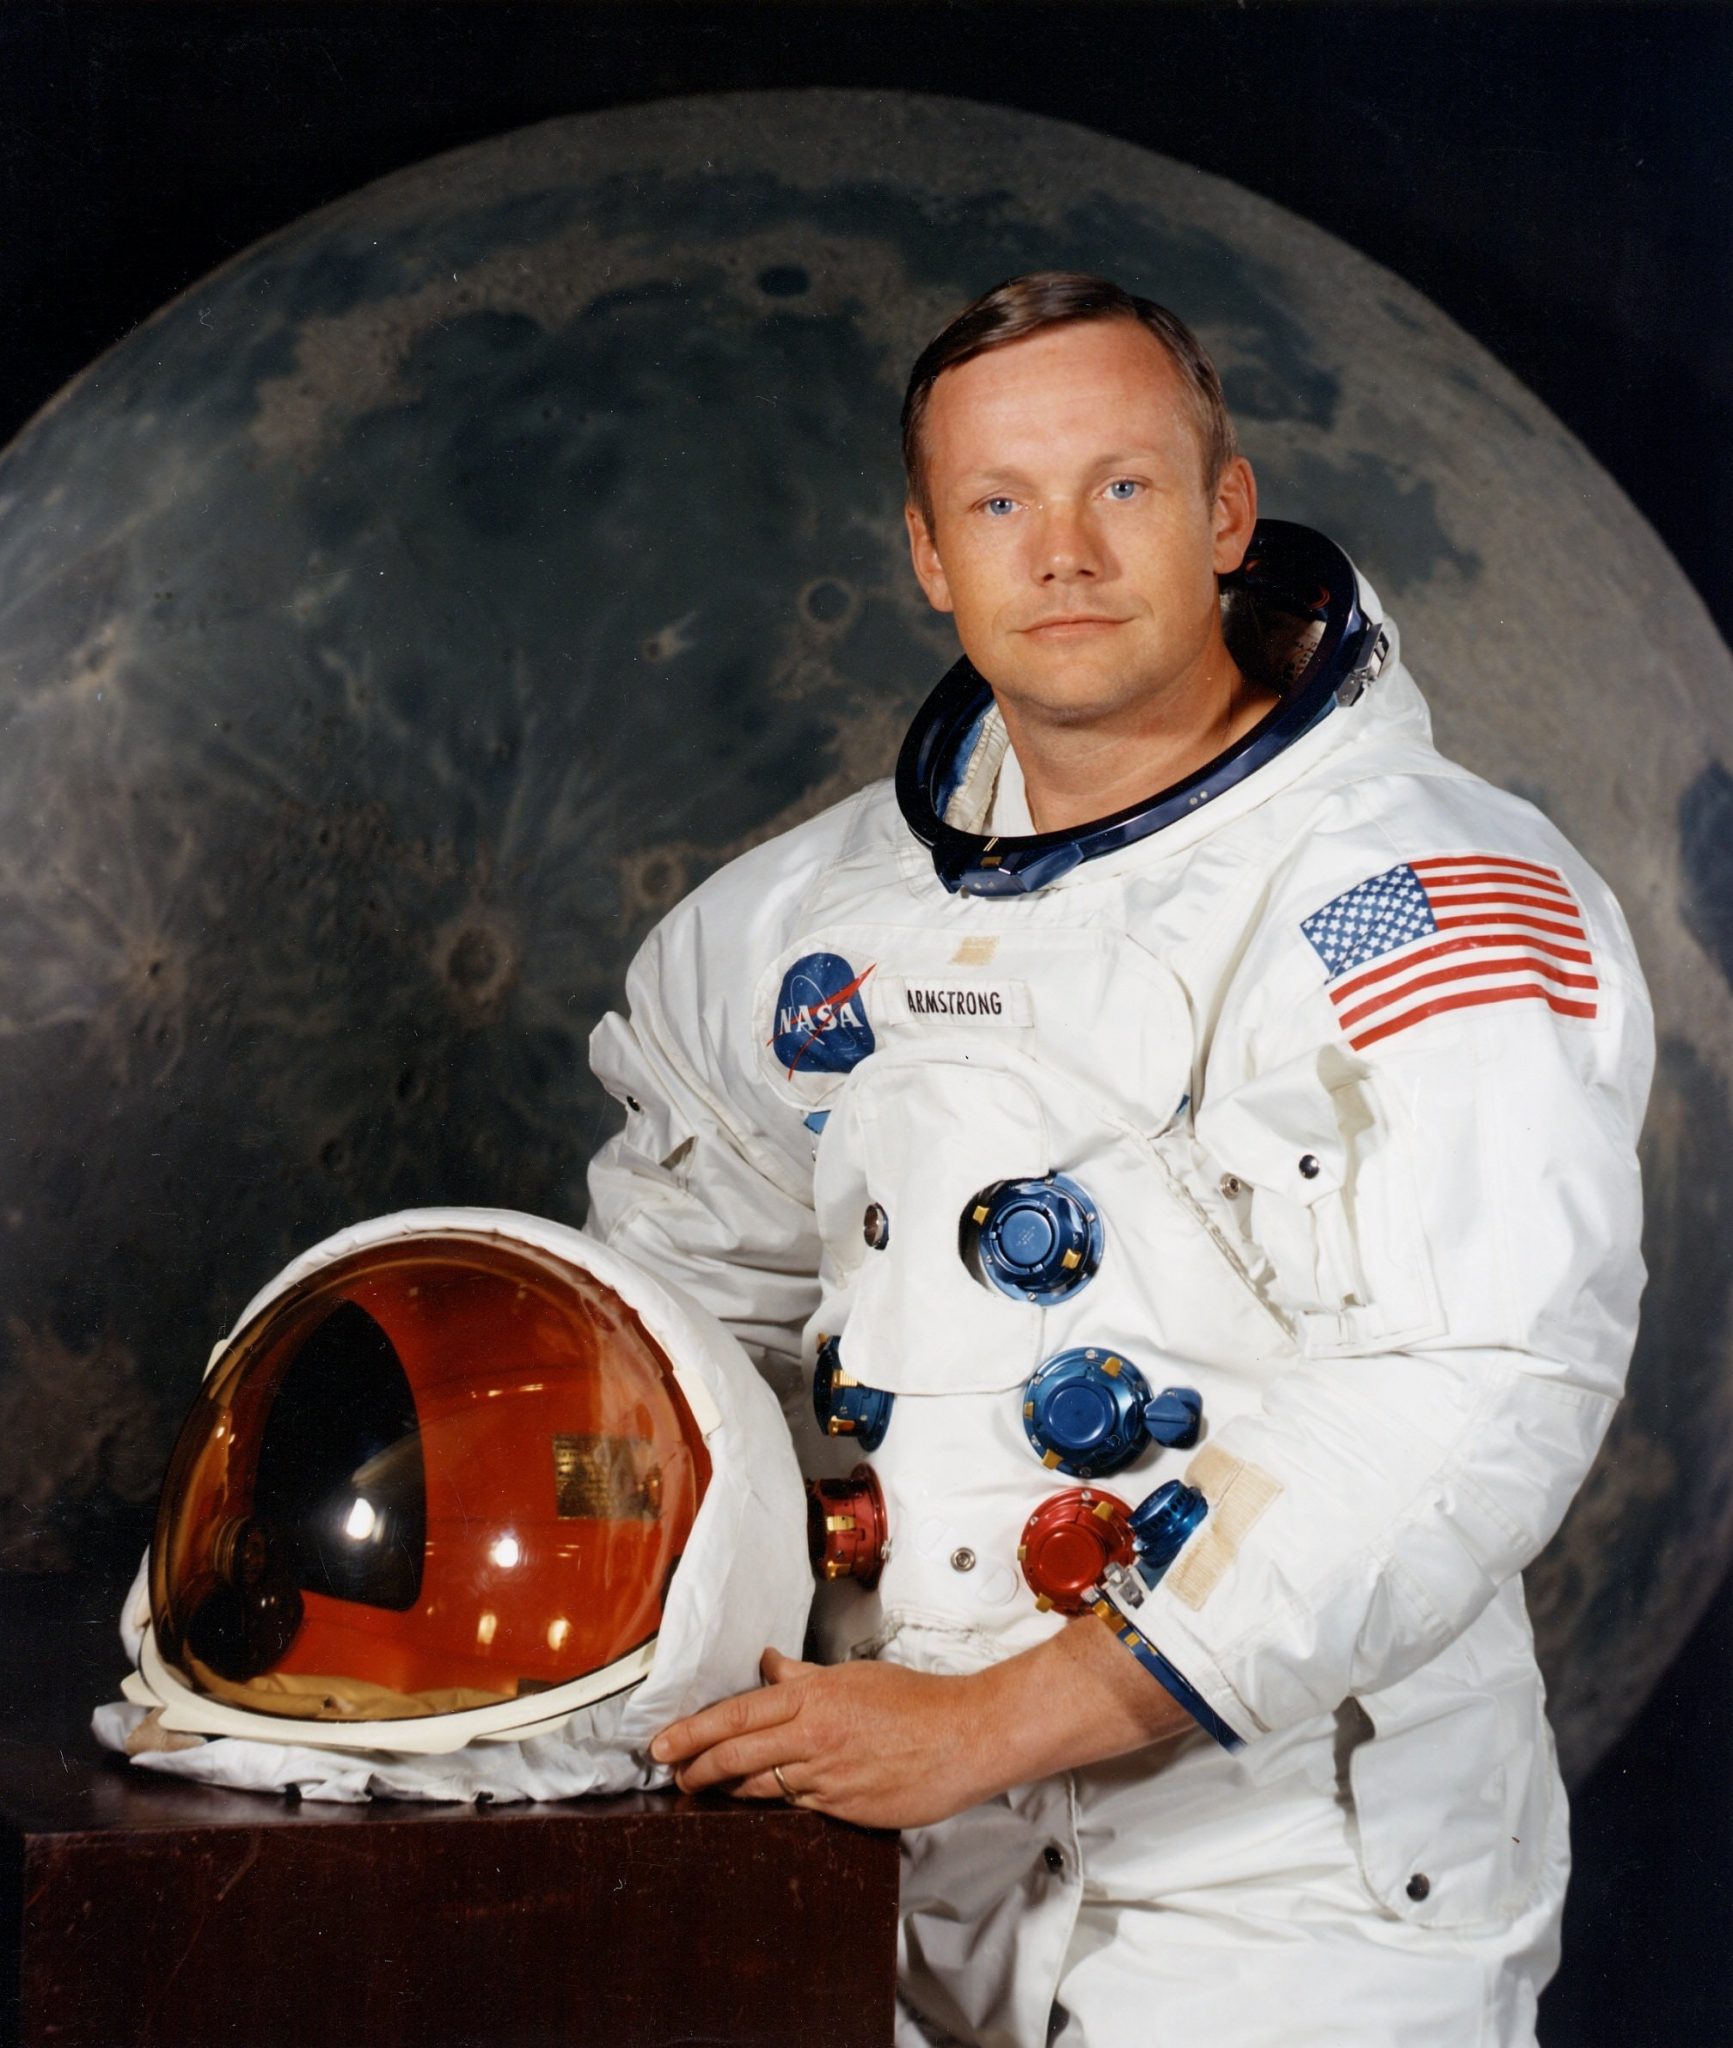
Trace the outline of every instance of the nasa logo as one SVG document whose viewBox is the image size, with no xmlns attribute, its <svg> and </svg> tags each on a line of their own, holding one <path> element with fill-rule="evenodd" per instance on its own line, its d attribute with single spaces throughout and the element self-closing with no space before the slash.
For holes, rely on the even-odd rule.
<svg viewBox="0 0 1733 2048">
<path fill-rule="evenodd" d="M 848 961 L 836 954 L 822 952 L 802 956 L 785 972 L 776 1006 L 771 1048 L 790 1076 L 800 1070 L 836 1073 L 849 1071 L 875 1050 L 876 1040 L 868 1016 L 862 987 L 873 971 L 872 964 L 857 975 Z"/>
</svg>

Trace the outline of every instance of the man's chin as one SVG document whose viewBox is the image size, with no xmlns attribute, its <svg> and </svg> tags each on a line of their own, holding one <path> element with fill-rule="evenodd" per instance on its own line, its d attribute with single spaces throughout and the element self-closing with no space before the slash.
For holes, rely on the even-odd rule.
<svg viewBox="0 0 1733 2048">
<path fill-rule="evenodd" d="M 1119 723 L 1136 724 L 1138 711 L 1147 704 L 1150 691 L 1133 679 L 1092 675 L 1080 667 L 1062 678 L 1017 676 L 1003 682 L 990 678 L 998 704 L 1014 728 L 1023 724 L 1064 731 L 1102 727 L 1110 730 Z"/>
</svg>

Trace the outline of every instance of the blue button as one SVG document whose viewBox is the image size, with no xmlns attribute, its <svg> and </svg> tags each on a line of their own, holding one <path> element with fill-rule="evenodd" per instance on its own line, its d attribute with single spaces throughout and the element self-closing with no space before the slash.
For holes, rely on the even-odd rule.
<svg viewBox="0 0 1733 2048">
<path fill-rule="evenodd" d="M 1020 1268 L 1034 1271 L 1038 1278 L 1040 1270 L 1053 1254 L 1058 1237 L 1051 1220 L 1036 1206 L 1018 1206 L 1008 1209 L 997 1224 L 997 1245 L 1008 1261 Z"/>
<path fill-rule="evenodd" d="M 1063 1352 L 1036 1369 L 1024 1387 L 1024 1431 L 1045 1465 L 1082 1479 L 1112 1473 L 1138 1453 L 1147 1441 L 1142 1415 L 1151 1398 L 1147 1380 L 1133 1364 L 1111 1351 L 1091 1346 Z"/>
<path fill-rule="evenodd" d="M 979 1275 L 1004 1294 L 1045 1305 L 1060 1301 L 1086 1284 L 1100 1265 L 1104 1236 L 1095 1204 L 1083 1188 L 1063 1175 L 1050 1174 L 1044 1177 L 1001 1181 L 981 1191 L 964 1216 L 962 1238 L 965 1255 L 978 1264 Z"/>
<path fill-rule="evenodd" d="M 1138 1551 L 1138 1571 L 1150 1586 L 1157 1584 L 1183 1545 L 1208 1512 L 1208 1501 L 1201 1491 L 1171 1480 L 1155 1490 L 1131 1514 L 1131 1524 Z"/>
<path fill-rule="evenodd" d="M 1094 1448 L 1110 1436 L 1121 1419 L 1109 1394 L 1098 1385 L 1079 1382 L 1061 1387 L 1046 1405 L 1045 1420 L 1050 1441 L 1063 1441 L 1075 1455 Z"/>
<path fill-rule="evenodd" d="M 1152 1442 L 1165 1448 L 1190 1448 L 1199 1438 L 1202 1415 L 1202 1397 L 1191 1388 L 1171 1387 L 1152 1398 L 1145 1375 L 1127 1359 L 1100 1346 L 1063 1351 L 1037 1368 L 1025 1385 L 1023 1411 L 1026 1434 L 1047 1465 L 1083 1479 L 1115 1472 Z"/>
<path fill-rule="evenodd" d="M 892 1392 L 855 1383 L 843 1369 L 839 1340 L 827 1337 L 820 1341 L 813 1380 L 813 1405 L 818 1424 L 827 1435 L 850 1437 L 863 1451 L 875 1451 L 884 1440 L 896 1397 Z"/>
<path fill-rule="evenodd" d="M 1143 1414 L 1144 1425 L 1152 1441 L 1168 1448 L 1189 1449 L 1197 1443 L 1201 1428 L 1202 1399 L 1195 1389 L 1171 1386 L 1146 1405 Z"/>
</svg>

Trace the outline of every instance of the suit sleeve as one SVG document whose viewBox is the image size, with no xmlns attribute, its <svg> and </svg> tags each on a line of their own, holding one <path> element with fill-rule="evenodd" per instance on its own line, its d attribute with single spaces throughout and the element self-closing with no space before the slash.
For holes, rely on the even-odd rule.
<svg viewBox="0 0 1733 2048">
<path fill-rule="evenodd" d="M 589 1167 L 590 1230 L 685 1289 L 741 1341 L 785 1404 L 799 1391 L 801 1331 L 816 1302 L 819 1246 L 810 1197 L 810 1157 L 796 1115 L 776 1104 L 790 1143 L 775 1141 L 776 1117 L 760 1114 L 750 1076 L 734 1049 L 753 1045 L 749 990 L 738 990 L 712 958 L 701 905 L 689 901 L 652 934 L 627 973 L 628 1015 L 606 1015 L 591 1039 L 591 1064 L 598 1078 L 626 1111 L 625 1128 L 600 1149 Z M 724 949 L 740 954 L 738 934 L 723 933 Z"/>
<path fill-rule="evenodd" d="M 1648 998 L 1617 908 L 1599 886 L 1583 888 L 1596 965 L 1593 1000 L 1549 1001 L 1550 980 L 1529 993 L 1427 1008 L 1435 994 L 1520 984 L 1460 977 L 1386 1004 L 1377 978 L 1346 998 L 1292 919 L 1273 919 L 1249 955 L 1218 1035 L 1236 1046 L 1234 1069 L 1198 1114 L 1199 1186 L 1232 1210 L 1250 1277 L 1292 1333 L 1297 1361 L 1273 1379 L 1260 1407 L 1229 1420 L 1196 1456 L 1187 1477 L 1209 1497 L 1210 1512 L 1139 1614 L 1146 1636 L 1235 1735 L 1248 1740 L 1395 1684 L 1443 1650 L 1553 1535 L 1594 1457 L 1623 1386 L 1643 1278 L 1636 1141 L 1653 1061 Z"/>
</svg>

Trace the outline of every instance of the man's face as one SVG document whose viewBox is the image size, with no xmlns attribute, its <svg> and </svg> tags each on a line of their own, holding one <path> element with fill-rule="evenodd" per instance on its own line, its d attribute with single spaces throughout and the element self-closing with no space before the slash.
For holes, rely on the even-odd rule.
<svg viewBox="0 0 1733 2048">
<path fill-rule="evenodd" d="M 1243 459 L 1230 464 L 1213 494 L 1205 494 L 1202 448 L 1179 374 L 1159 342 L 1135 321 L 1115 318 L 1050 328 L 943 372 L 929 394 L 922 441 L 932 525 L 911 505 L 908 518 L 915 572 L 934 607 L 953 613 L 963 649 L 1005 705 L 1049 723 L 1089 726 L 1159 709 L 1222 658 L 1216 577 L 1240 565 L 1256 518 L 1255 484 Z"/>
</svg>

